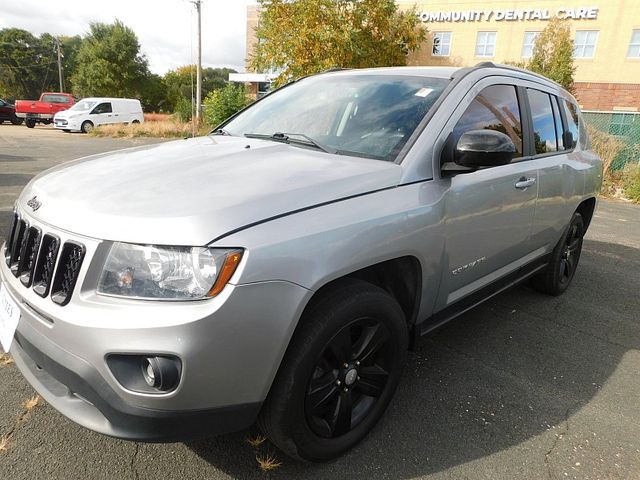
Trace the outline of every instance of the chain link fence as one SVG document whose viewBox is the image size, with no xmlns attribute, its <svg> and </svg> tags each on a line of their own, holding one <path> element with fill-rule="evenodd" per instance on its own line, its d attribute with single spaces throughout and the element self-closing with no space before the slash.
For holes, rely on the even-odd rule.
<svg viewBox="0 0 640 480">
<path fill-rule="evenodd" d="M 583 111 L 583 115 L 586 123 L 592 127 L 619 140 L 622 145 L 611 164 L 610 169 L 614 171 L 623 169 L 626 164 L 631 163 L 640 163 L 640 112 L 607 112 Z"/>
</svg>

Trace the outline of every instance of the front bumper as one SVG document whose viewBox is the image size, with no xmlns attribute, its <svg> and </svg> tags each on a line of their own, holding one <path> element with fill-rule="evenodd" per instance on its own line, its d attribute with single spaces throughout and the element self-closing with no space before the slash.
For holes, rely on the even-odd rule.
<svg viewBox="0 0 640 480">
<path fill-rule="evenodd" d="M 236 285 L 230 284 L 215 298 L 201 301 L 181 302 L 163 302 L 120 299 L 96 295 L 94 287 L 109 243 L 54 230 L 64 240 L 74 238 L 86 246 L 87 252 L 70 302 L 63 307 L 23 286 L 7 267 L 5 261 L 0 261 L 0 279 L 20 308 L 21 316 L 10 352 L 23 375 L 48 403 L 72 420 L 94 431 L 120 438 L 151 441 L 178 440 L 216 434 L 244 428 L 254 421 L 272 383 L 298 319 L 312 292 L 297 285 L 281 281 Z M 112 354 L 139 355 L 168 355 L 178 357 L 182 364 L 182 374 L 177 388 L 168 393 L 141 393 L 127 389 L 116 379 L 105 359 Z M 53 228 L 40 223 L 47 232 Z"/>
</svg>

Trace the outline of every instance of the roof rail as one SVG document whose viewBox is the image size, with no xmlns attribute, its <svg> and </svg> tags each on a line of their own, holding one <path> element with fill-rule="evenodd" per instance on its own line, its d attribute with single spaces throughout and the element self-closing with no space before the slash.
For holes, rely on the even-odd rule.
<svg viewBox="0 0 640 480">
<path fill-rule="evenodd" d="M 523 68 L 517 67 L 511 65 L 499 64 L 494 63 L 490 61 L 484 61 L 486 62 L 481 62 L 472 67 L 471 66 L 471 70 L 486 68 L 495 68 L 509 70 L 527 74 L 532 76 L 537 77 L 546 81 L 554 84 L 559 87 L 564 89 L 564 87 L 557 82 L 537 73 Z"/>
</svg>

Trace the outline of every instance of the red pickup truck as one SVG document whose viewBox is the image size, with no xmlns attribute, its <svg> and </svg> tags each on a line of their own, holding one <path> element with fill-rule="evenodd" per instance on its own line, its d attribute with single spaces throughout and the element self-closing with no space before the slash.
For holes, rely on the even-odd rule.
<svg viewBox="0 0 640 480">
<path fill-rule="evenodd" d="M 38 123 L 50 124 L 53 120 L 53 116 L 60 111 L 69 109 L 76 102 L 72 94 L 64 93 L 44 92 L 38 101 L 24 100 L 17 100 L 15 103 L 16 116 L 25 119 L 25 123 L 28 128 L 33 128 Z"/>
</svg>

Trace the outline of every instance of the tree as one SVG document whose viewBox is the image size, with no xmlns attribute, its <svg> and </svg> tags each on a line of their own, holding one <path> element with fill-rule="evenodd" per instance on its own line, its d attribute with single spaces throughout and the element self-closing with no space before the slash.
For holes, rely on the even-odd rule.
<svg viewBox="0 0 640 480">
<path fill-rule="evenodd" d="M 275 85 L 279 85 L 300 77 L 333 68 L 358 68 L 383 66 L 406 65 L 407 54 L 419 47 L 426 37 L 426 29 L 422 26 L 415 9 L 400 12 L 394 0 L 298 0 L 294 2 L 287 0 L 258 0 L 260 7 L 259 25 L 256 29 L 257 42 L 249 61 L 249 68 L 255 71 L 281 71 Z"/>
<path fill-rule="evenodd" d="M 569 91 L 573 91 L 575 67 L 573 61 L 573 50 L 574 48 L 569 25 L 568 20 L 563 20 L 555 17 L 550 20 L 548 24 L 536 39 L 530 61 L 526 64 L 526 68 L 532 71 L 543 75 L 557 82 Z"/>
<path fill-rule="evenodd" d="M 212 91 L 204 100 L 204 117 L 206 122 L 213 127 L 219 124 L 249 104 L 250 101 L 246 93 L 245 86 L 241 84 L 237 85 L 230 83 L 223 88 Z"/>
<path fill-rule="evenodd" d="M 140 45 L 134 32 L 117 19 L 113 24 L 91 23 L 89 34 L 83 39 L 81 48 L 77 56 L 77 69 L 72 77 L 73 89 L 74 94 L 81 97 L 92 96 L 132 97 L 139 97 L 143 87 L 143 83 L 149 78 L 148 62 L 140 50 Z"/>
<path fill-rule="evenodd" d="M 170 71 L 165 74 L 164 79 L 167 91 L 167 101 L 171 110 L 175 110 L 182 101 L 187 99 L 190 103 L 195 86 L 196 65 L 186 65 Z M 202 70 L 202 94 L 204 99 L 211 91 L 224 87 L 228 82 L 228 77 L 230 73 L 236 73 L 235 70 L 227 68 L 213 68 L 209 67 Z"/>
<path fill-rule="evenodd" d="M 58 91 L 57 58 L 54 37 L 46 33 L 38 37 L 24 30 L 14 28 L 0 29 L 0 95 L 4 98 L 19 98 L 34 99 L 39 97 L 41 92 L 47 90 Z M 63 68 L 73 68 L 65 63 L 66 57 L 63 61 Z M 73 55 L 72 46 L 67 46 L 71 56 Z"/>
</svg>

